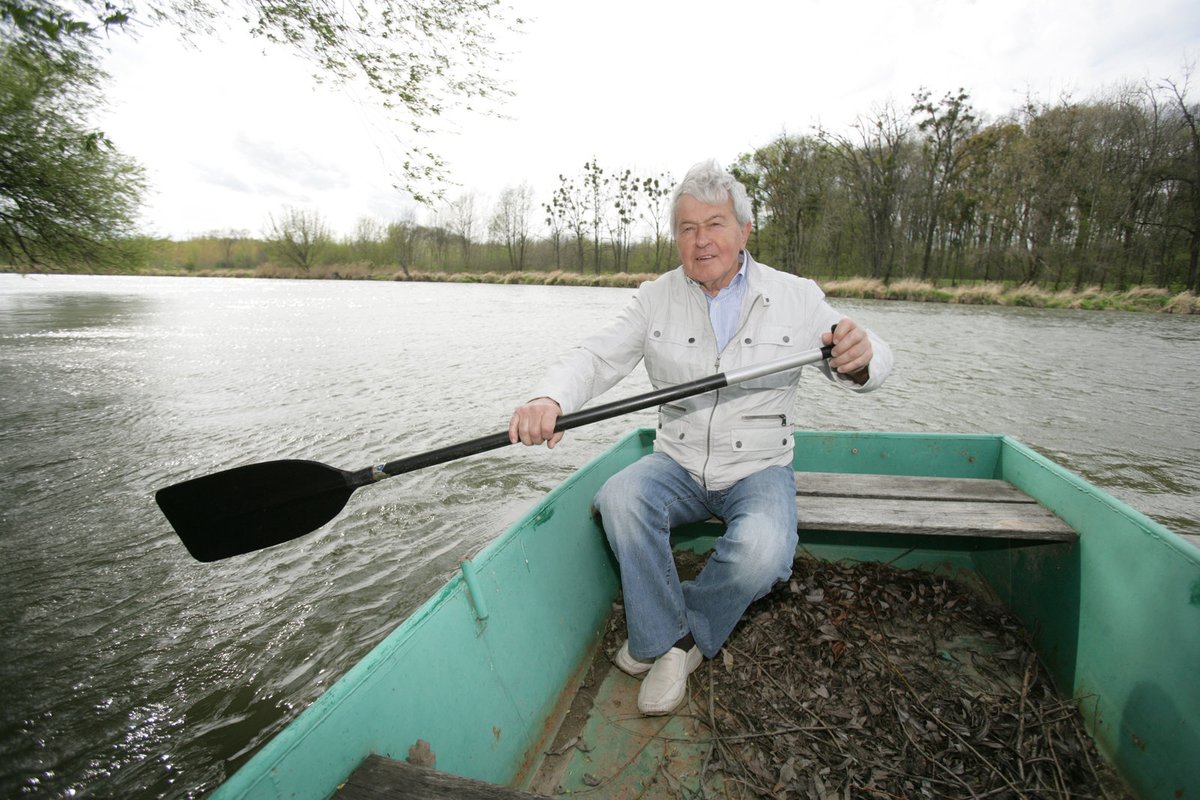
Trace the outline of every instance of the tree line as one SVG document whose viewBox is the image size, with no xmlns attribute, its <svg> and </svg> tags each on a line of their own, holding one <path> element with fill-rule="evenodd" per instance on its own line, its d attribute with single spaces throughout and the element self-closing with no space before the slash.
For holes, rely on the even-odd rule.
<svg viewBox="0 0 1200 800">
<path fill-rule="evenodd" d="M 755 245 L 766 260 L 791 271 L 817 264 L 824 274 L 863 274 L 889 282 L 894 279 L 1006 281 L 1066 288 L 1150 285 L 1196 291 L 1200 246 L 1200 140 L 1196 105 L 1187 100 L 1187 85 L 1165 80 L 1161 85 L 1128 86 L 1087 102 L 1026 103 L 1022 108 L 985 125 L 963 89 L 936 100 L 923 88 L 904 112 L 891 104 L 857 120 L 846 135 L 820 129 L 810 136 L 785 136 L 737 160 L 736 170 L 750 189 L 757 217 Z"/>
<path fill-rule="evenodd" d="M 561 174 L 548 200 L 536 205 L 533 190 L 528 184 L 504 188 L 489 209 L 474 191 L 425 207 L 425 222 L 418 222 L 418 210 L 411 207 L 391 222 L 363 217 L 349 236 L 335 237 L 320 211 L 288 207 L 270 216 L 260 239 L 253 239 L 247 231 L 218 231 L 185 243 L 156 243 L 152 257 L 189 269 L 257 266 L 270 262 L 306 271 L 315 266 L 359 264 L 401 271 L 508 271 L 573 269 L 598 275 L 604 272 L 660 272 L 673 264 L 668 205 L 673 182 L 669 173 L 641 177 L 629 169 L 608 171 L 593 157 L 574 175 Z"/>
<path fill-rule="evenodd" d="M 996 282 L 1080 289 L 1088 285 L 1121 290 L 1138 284 L 1195 291 L 1200 250 L 1200 146 L 1195 105 L 1187 101 L 1187 85 L 1169 81 L 1157 86 L 1128 86 L 1097 99 L 1027 104 L 999 119 L 984 123 L 964 89 L 936 98 L 923 88 L 902 111 L 892 103 L 856 120 L 847 134 L 819 129 L 808 135 L 785 135 L 732 161 L 731 168 L 748 188 L 755 218 L 750 247 L 760 260 L 788 271 L 832 278 L 916 279 L 936 283 Z M 356 263 L 408 272 L 566 270 L 584 273 L 659 272 L 674 265 L 670 226 L 671 175 L 606 168 L 594 157 L 573 173 L 562 173 L 539 205 L 529 185 L 504 188 L 489 210 L 474 192 L 431 207 L 420 224 L 415 209 L 388 223 L 364 219 L 352 235 L 337 240 L 317 211 L 287 209 L 271 219 L 254 257 L 305 270 L 315 265 Z"/>
</svg>

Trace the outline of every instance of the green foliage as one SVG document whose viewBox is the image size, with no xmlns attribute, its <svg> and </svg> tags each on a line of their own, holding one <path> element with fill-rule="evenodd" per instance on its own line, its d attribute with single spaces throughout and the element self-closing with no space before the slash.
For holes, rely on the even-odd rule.
<svg viewBox="0 0 1200 800">
<path fill-rule="evenodd" d="M 116 150 L 103 133 L 88 126 L 87 117 L 98 101 L 98 81 L 102 77 L 85 48 L 49 46 L 66 37 L 84 35 L 66 18 L 37 14 L 13 24 L 14 6 L 6 5 L 4 24 L 45 25 L 49 45 L 41 47 L 0 44 L 0 261 L 19 268 L 78 266 L 109 269 L 139 255 L 128 241 L 134 234 L 134 220 L 144 186 L 141 168 Z"/>
<path fill-rule="evenodd" d="M 1187 99 L 1186 88 L 1167 82 L 1157 87 L 1128 87 L 1096 100 L 1045 105 L 1031 102 L 1007 116 L 984 126 L 977 120 L 965 91 L 949 93 L 935 103 L 927 90 L 918 91 L 908 118 L 889 106 L 857 121 L 848 136 L 819 130 L 815 136 L 784 136 L 738 159 L 735 170 L 751 194 L 757 220 L 751 246 L 761 260 L 792 271 L 865 274 L 888 283 L 913 277 L 928 281 L 1014 281 L 1060 289 L 1113 285 L 1120 291 L 1136 284 L 1196 288 L 1200 245 L 1200 145 L 1196 105 Z M 1032 292 L 1012 301 L 1034 305 L 1043 301 Z"/>
<path fill-rule="evenodd" d="M 18 51 L 32 57 L 62 60 L 68 53 L 83 57 L 89 53 L 100 31 L 122 26 L 129 20 L 128 12 L 110 2 L 91 4 L 86 3 L 76 11 L 68 11 L 55 3 L 44 0 L 0 0 L 0 29 L 3 33 L 1 39 Z M 79 18 L 81 13 L 93 15 L 93 20 Z"/>
</svg>

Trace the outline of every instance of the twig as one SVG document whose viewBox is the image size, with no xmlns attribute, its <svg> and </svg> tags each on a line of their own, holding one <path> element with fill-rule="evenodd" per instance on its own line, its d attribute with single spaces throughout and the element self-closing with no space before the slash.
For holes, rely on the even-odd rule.
<svg viewBox="0 0 1200 800">
<path fill-rule="evenodd" d="M 1026 795 L 1000 770 L 988 759 L 986 758 L 964 738 L 929 710 L 907 678 L 887 660 L 885 655 L 885 660 L 908 690 L 913 699 L 925 714 L 929 716 L 938 725 L 958 741 L 992 772 L 1008 785 L 1010 789 L 1023 799 Z M 875 642 L 871 641 L 872 646 L 879 650 L 878 646 Z"/>
<path fill-rule="evenodd" d="M 959 776 L 953 773 L 936 758 L 925 751 L 917 741 L 915 741 L 909 733 L 905 724 L 901 722 L 900 727 L 901 731 L 909 742 L 926 761 L 938 768 L 945 770 L 972 798 L 975 798 L 975 794 L 971 787 Z M 899 718 L 901 711 L 895 704 L 894 698 L 892 698 L 893 708 Z"/>
<path fill-rule="evenodd" d="M 1070 794 L 1064 774 L 1062 766 L 1060 762 L 1053 742 L 1047 734 L 1047 746 L 1054 765 L 1055 771 L 1054 775 L 1056 787 L 1061 793 L 1063 797 L 1069 798 Z M 1039 722 L 1043 722 L 1041 708 L 1038 709 Z"/>
<path fill-rule="evenodd" d="M 1025 715 L 1028 690 L 1030 685 L 1032 664 L 1027 664 L 1023 679 L 1022 687 L 1020 695 L 1018 728 L 1016 740 L 1016 750 L 1018 773 L 1022 781 L 1025 781 L 1024 763 L 1022 750 L 1025 724 Z"/>
</svg>

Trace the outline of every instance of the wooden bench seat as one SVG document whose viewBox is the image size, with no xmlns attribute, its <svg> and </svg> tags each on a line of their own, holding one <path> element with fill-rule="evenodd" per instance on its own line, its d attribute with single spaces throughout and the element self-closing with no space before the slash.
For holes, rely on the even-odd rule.
<svg viewBox="0 0 1200 800">
<path fill-rule="evenodd" d="M 1031 497 L 1003 480 L 806 472 L 798 472 L 796 476 L 798 530 L 915 534 L 1054 542 L 1073 542 L 1079 537 L 1073 529 Z"/>
<path fill-rule="evenodd" d="M 845 473 L 796 472 L 797 530 L 818 532 L 921 535 L 1050 543 L 1078 541 L 1078 533 L 1038 501 L 1004 480 Z M 723 520 L 711 518 L 697 525 L 721 524 Z"/>
</svg>

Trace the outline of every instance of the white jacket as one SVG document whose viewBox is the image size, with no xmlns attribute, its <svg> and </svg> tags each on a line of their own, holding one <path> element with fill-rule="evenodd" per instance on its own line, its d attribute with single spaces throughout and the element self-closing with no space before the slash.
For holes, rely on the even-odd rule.
<svg viewBox="0 0 1200 800">
<path fill-rule="evenodd" d="M 820 337 L 842 318 L 826 301 L 817 283 L 758 264 L 746 253 L 747 290 L 736 334 L 719 354 L 703 289 L 685 276 L 682 266 L 642 285 L 616 320 L 566 353 L 550 368 L 532 396 L 554 398 L 568 415 L 616 384 L 644 360 L 651 383 L 657 389 L 789 356 L 822 346 Z M 800 369 L 770 375 L 661 406 L 655 450 L 669 455 L 706 488 L 718 491 L 767 466 L 792 465 L 794 414 Z M 892 354 L 887 344 L 868 331 L 873 349 L 869 381 L 861 386 L 829 369 L 825 361 L 818 366 L 831 380 L 852 391 L 870 391 L 881 385 L 892 369 Z"/>
</svg>

